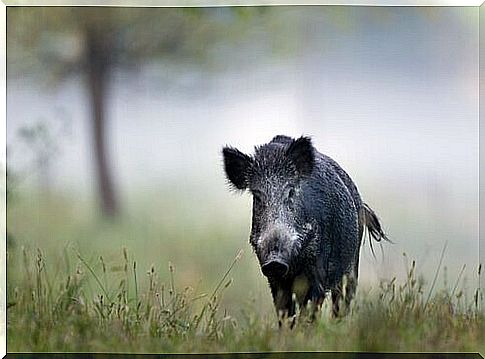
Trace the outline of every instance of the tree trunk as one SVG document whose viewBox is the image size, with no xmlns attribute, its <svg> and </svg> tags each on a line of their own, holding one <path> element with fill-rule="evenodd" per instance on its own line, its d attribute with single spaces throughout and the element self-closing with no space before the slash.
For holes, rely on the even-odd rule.
<svg viewBox="0 0 485 359">
<path fill-rule="evenodd" d="M 86 49 L 87 79 L 88 91 L 90 98 L 92 112 L 91 116 L 95 163 L 95 168 L 101 208 L 104 215 L 110 217 L 114 217 L 118 211 L 118 203 L 114 188 L 112 175 L 109 164 L 109 158 L 106 140 L 106 119 L 105 115 L 106 97 L 106 90 L 109 74 L 109 59 L 110 55 L 109 46 L 110 44 L 101 32 L 86 29 Z"/>
</svg>

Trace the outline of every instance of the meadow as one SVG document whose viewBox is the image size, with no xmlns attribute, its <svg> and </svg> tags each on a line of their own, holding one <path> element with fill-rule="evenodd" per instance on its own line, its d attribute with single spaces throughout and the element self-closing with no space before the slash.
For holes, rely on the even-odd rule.
<svg viewBox="0 0 485 359">
<path fill-rule="evenodd" d="M 221 222 L 217 210 L 191 217 L 191 202 L 166 192 L 162 194 L 164 206 L 148 206 L 146 199 L 136 197 L 129 205 L 130 210 L 117 219 L 108 221 L 100 219 L 89 200 L 73 200 L 73 194 L 52 194 L 48 197 L 23 193 L 10 198 L 7 210 L 8 254 L 7 293 L 7 348 L 9 352 L 118 352 L 161 353 L 287 351 L 382 351 L 485 352 L 483 296 L 479 289 L 467 290 L 463 285 L 463 272 L 445 274 L 448 279 L 443 282 L 444 267 L 440 264 L 429 280 L 421 274 L 419 264 L 404 254 L 405 275 L 380 281 L 374 285 L 361 284 L 348 316 L 340 318 L 331 318 L 329 303 L 325 302 L 315 322 L 309 323 L 305 317 L 299 317 L 295 328 L 279 327 L 272 305 L 270 293 L 246 238 L 249 226 L 249 209 L 244 207 Z M 479 277 L 480 268 L 475 268 L 472 283 Z"/>
</svg>

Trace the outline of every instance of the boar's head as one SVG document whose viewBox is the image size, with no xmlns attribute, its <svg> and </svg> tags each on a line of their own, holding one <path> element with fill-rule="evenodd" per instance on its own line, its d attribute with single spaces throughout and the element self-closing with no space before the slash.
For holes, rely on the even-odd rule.
<svg viewBox="0 0 485 359">
<path fill-rule="evenodd" d="M 263 274 L 270 278 L 281 278 L 297 272 L 301 258 L 301 254 L 306 244 L 313 237 L 311 221 L 306 204 L 309 199 L 305 189 L 310 185 L 309 179 L 315 165 L 315 151 L 310 139 L 306 137 L 301 137 L 295 140 L 285 136 L 277 136 L 269 143 L 255 148 L 255 155 L 247 155 L 232 147 L 223 147 L 223 153 L 224 165 L 227 178 L 232 187 L 239 191 L 249 190 L 253 197 L 252 218 L 252 227 L 250 237 L 250 242 L 259 260 Z"/>
</svg>

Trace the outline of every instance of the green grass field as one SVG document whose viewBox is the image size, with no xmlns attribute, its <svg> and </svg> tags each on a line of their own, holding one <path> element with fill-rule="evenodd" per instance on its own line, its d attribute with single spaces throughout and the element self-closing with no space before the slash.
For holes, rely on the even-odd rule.
<svg viewBox="0 0 485 359">
<path fill-rule="evenodd" d="M 20 196 L 9 202 L 7 222 L 8 231 L 7 348 L 9 352 L 51 351 L 130 352 L 157 353 L 167 352 L 290 351 L 464 351 L 485 353 L 484 313 L 481 309 L 483 299 L 479 290 L 464 291 L 460 273 L 448 273 L 451 282 L 445 286 L 421 277 L 418 264 L 407 258 L 407 277 L 403 280 L 387 280 L 373 286 L 360 286 L 349 315 L 336 319 L 331 317 L 329 303 L 325 302 L 316 322 L 310 323 L 301 316 L 295 328 L 278 327 L 268 288 L 247 242 L 250 212 L 247 208 L 228 214 L 223 211 L 207 213 L 179 198 L 165 194 L 163 207 L 149 207 L 141 200 L 130 204 L 131 211 L 115 221 L 108 222 L 99 220 L 89 203 L 75 202 L 70 197 L 55 196 L 48 200 L 33 196 Z"/>
</svg>

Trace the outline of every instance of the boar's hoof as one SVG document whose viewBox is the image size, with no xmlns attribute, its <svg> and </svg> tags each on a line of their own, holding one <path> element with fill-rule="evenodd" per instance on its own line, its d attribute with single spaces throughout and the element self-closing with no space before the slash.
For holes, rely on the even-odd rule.
<svg viewBox="0 0 485 359">
<path fill-rule="evenodd" d="M 278 278 L 282 277 L 286 275 L 288 271 L 288 265 L 282 261 L 280 260 L 272 260 L 270 261 L 265 263 L 261 268 L 263 274 L 268 277 Z"/>
</svg>

